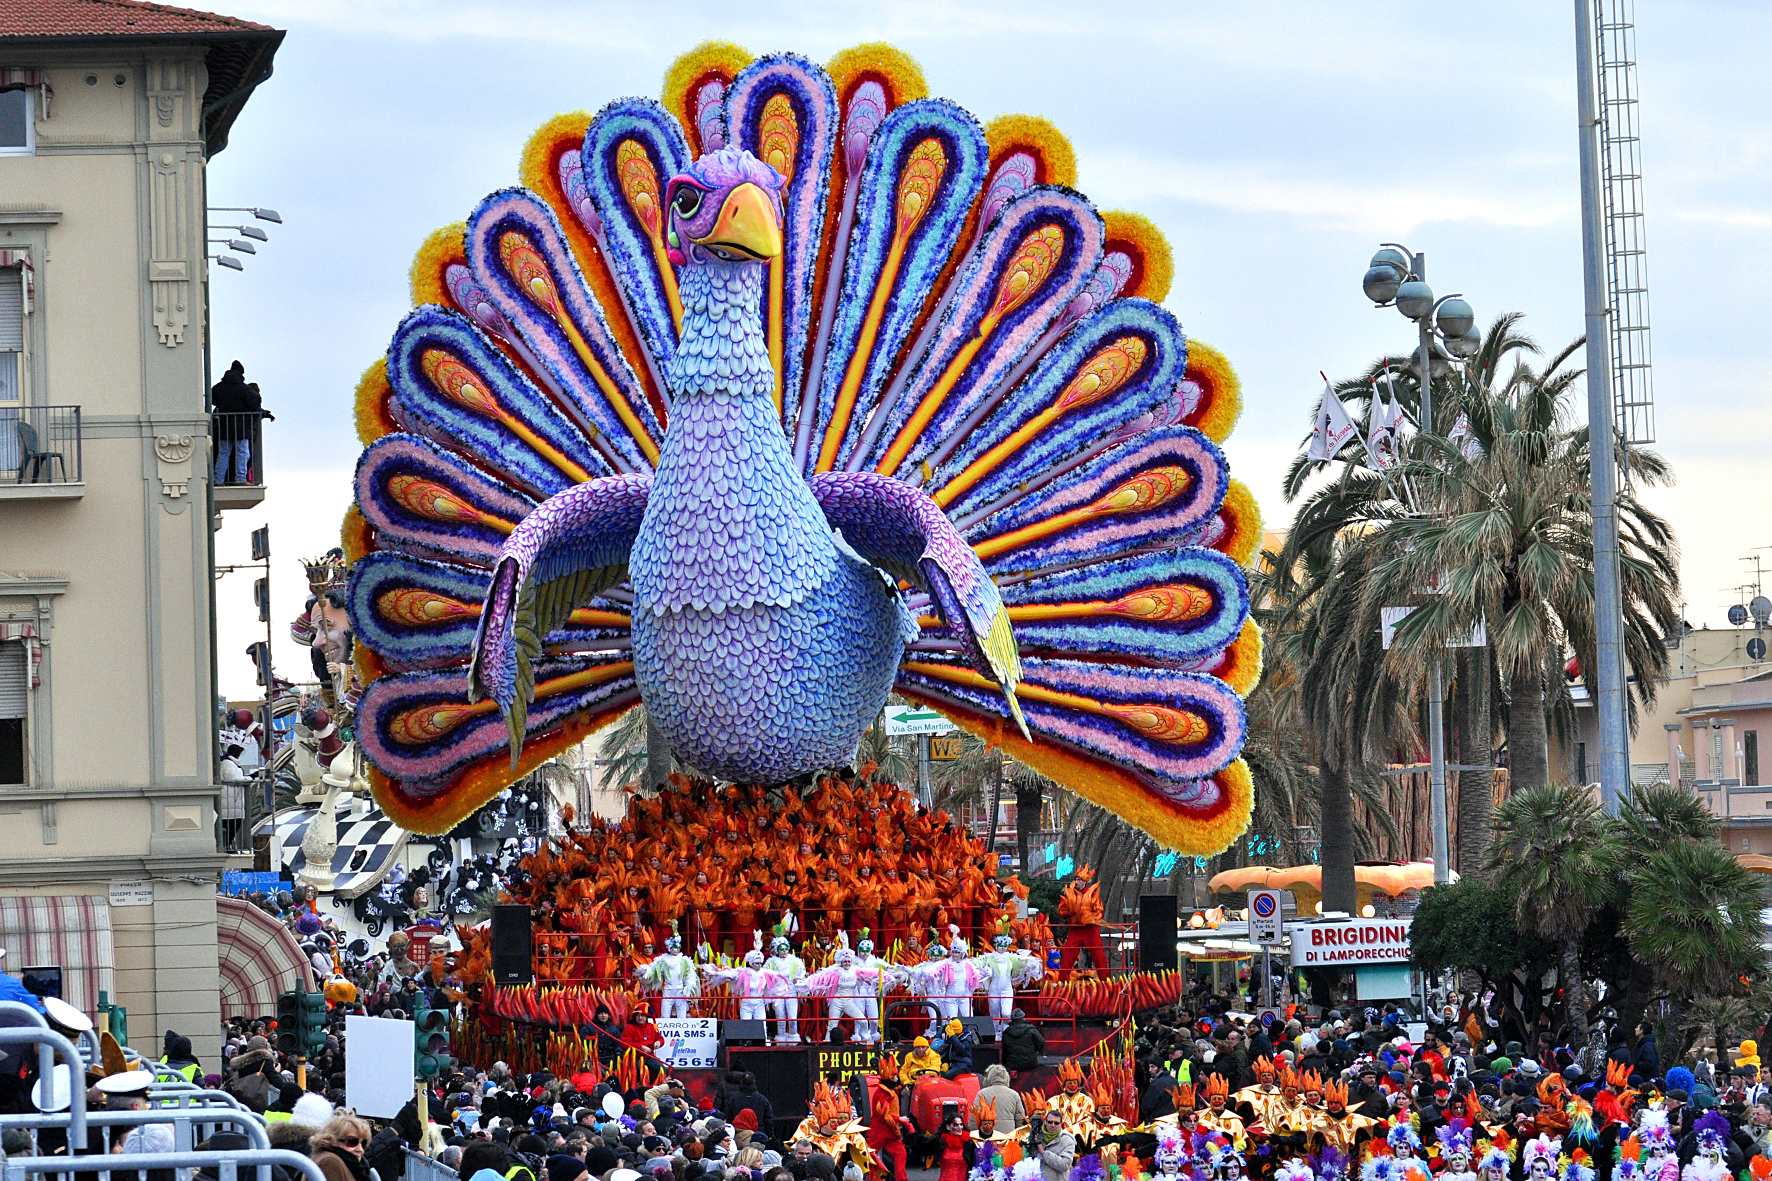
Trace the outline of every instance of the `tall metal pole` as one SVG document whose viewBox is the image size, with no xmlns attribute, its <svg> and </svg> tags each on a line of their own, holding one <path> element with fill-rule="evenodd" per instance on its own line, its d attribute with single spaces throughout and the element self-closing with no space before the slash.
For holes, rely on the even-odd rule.
<svg viewBox="0 0 1772 1181">
<path fill-rule="evenodd" d="M 1600 757 L 1601 802 L 1607 815 L 1615 815 L 1629 780 L 1624 674 L 1618 528 L 1616 505 L 1618 471 L 1612 406 L 1606 278 L 1604 269 L 1601 179 L 1599 164 L 1599 119 L 1596 112 L 1595 41 L 1590 0 L 1574 0 L 1586 340 L 1585 344 L 1594 556 L 1595 669 Z"/>
<path fill-rule="evenodd" d="M 1430 796 L 1433 869 L 1435 885 L 1443 885 L 1449 882 L 1448 814 L 1443 709 L 1444 687 L 1440 652 L 1430 654 L 1427 725 L 1430 759 Z M 1431 362 L 1433 361 L 1431 311 L 1418 322 L 1418 356 L 1421 426 L 1424 431 L 1434 432 Z M 1425 253 L 1417 253 L 1412 261 L 1416 276 L 1425 281 Z"/>
</svg>

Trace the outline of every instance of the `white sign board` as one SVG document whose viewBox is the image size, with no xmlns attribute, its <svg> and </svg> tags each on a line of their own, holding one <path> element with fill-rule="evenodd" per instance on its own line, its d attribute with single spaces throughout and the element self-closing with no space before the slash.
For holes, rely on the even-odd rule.
<svg viewBox="0 0 1772 1181">
<path fill-rule="evenodd" d="M 1264 889 L 1250 889 L 1247 895 L 1248 925 L 1250 941 L 1266 946 L 1274 946 L 1283 942 L 1282 901 L 1279 891 Z"/>
<path fill-rule="evenodd" d="M 129 907 L 152 906 L 154 901 L 154 888 L 151 880 L 142 879 L 112 880 L 109 884 L 109 906 L 114 907 Z"/>
<path fill-rule="evenodd" d="M 942 715 L 934 710 L 913 706 L 888 706 L 882 715 L 886 734 L 891 737 L 922 735 L 940 735 L 952 732 L 957 728 Z"/>
<path fill-rule="evenodd" d="M 1407 616 L 1416 609 L 1412 605 L 1401 607 L 1381 607 L 1381 623 L 1382 647 L 1387 650 L 1392 646 L 1396 629 Z M 1467 636 L 1448 645 L 1452 647 L 1470 648 L 1487 646 L 1486 625 L 1480 621 Z"/>
<path fill-rule="evenodd" d="M 1410 955 L 1410 919 L 1362 920 L 1343 922 L 1294 924 L 1291 929 L 1291 962 L 1294 967 L 1307 967 L 1407 962 Z"/>
<path fill-rule="evenodd" d="M 403 1106 L 415 1096 L 415 1029 L 413 1021 L 355 1016 L 346 1016 L 346 1105 L 361 1115 L 387 1119 L 396 1116 Z"/>
<path fill-rule="evenodd" d="M 711 1069 L 716 1067 L 718 1055 L 718 1021 L 714 1018 L 660 1018 L 653 1022 L 663 1039 L 663 1044 L 656 1053 L 658 1057 L 676 1068 Z"/>
</svg>

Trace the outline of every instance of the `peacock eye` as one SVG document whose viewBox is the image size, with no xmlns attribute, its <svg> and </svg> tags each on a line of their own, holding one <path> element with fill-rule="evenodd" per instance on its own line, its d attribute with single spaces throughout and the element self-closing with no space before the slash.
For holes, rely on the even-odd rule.
<svg viewBox="0 0 1772 1181">
<path fill-rule="evenodd" d="M 690 185 L 685 184 L 680 187 L 672 199 L 673 210 L 680 218 L 692 218 L 700 206 L 703 196 L 702 191 Z"/>
</svg>

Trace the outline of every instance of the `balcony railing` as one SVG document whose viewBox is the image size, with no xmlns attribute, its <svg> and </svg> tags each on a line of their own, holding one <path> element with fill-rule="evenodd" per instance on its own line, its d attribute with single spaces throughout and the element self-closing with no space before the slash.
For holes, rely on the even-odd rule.
<svg viewBox="0 0 1772 1181">
<path fill-rule="evenodd" d="M 263 415 L 258 412 L 215 412 L 212 416 L 212 479 L 217 507 L 222 509 L 252 507 L 262 502 L 264 495 Z"/>
<path fill-rule="evenodd" d="M 0 485 L 77 485 L 83 481 L 81 409 L 78 405 L 0 405 Z"/>
</svg>

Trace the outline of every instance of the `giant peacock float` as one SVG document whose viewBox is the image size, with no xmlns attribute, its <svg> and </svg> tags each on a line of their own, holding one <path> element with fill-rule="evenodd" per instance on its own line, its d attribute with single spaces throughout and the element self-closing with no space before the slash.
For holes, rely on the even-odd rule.
<svg viewBox="0 0 1772 1181">
<path fill-rule="evenodd" d="M 848 764 L 891 693 L 926 705 L 1178 851 L 1213 855 L 1244 831 L 1251 809 L 1243 701 L 1261 670 L 1245 572 L 1260 533 L 1253 497 L 1230 476 L 1221 446 L 1241 408 L 1236 378 L 1222 355 L 1187 336 L 1170 310 L 1171 251 L 1146 217 L 1096 209 L 1080 191 L 1070 144 L 1045 120 L 1011 115 L 986 123 L 928 91 L 918 66 L 889 45 L 860 45 L 827 63 L 708 43 L 670 67 L 661 100 L 630 98 L 546 122 L 523 149 L 519 179 L 425 241 L 411 269 L 414 308 L 359 384 L 356 421 L 364 445 L 345 537 L 361 699 L 356 731 L 379 805 L 396 824 L 420 833 L 445 831 L 518 777 L 641 704 L 681 763 L 711 781 L 795 793 Z"/>
</svg>

